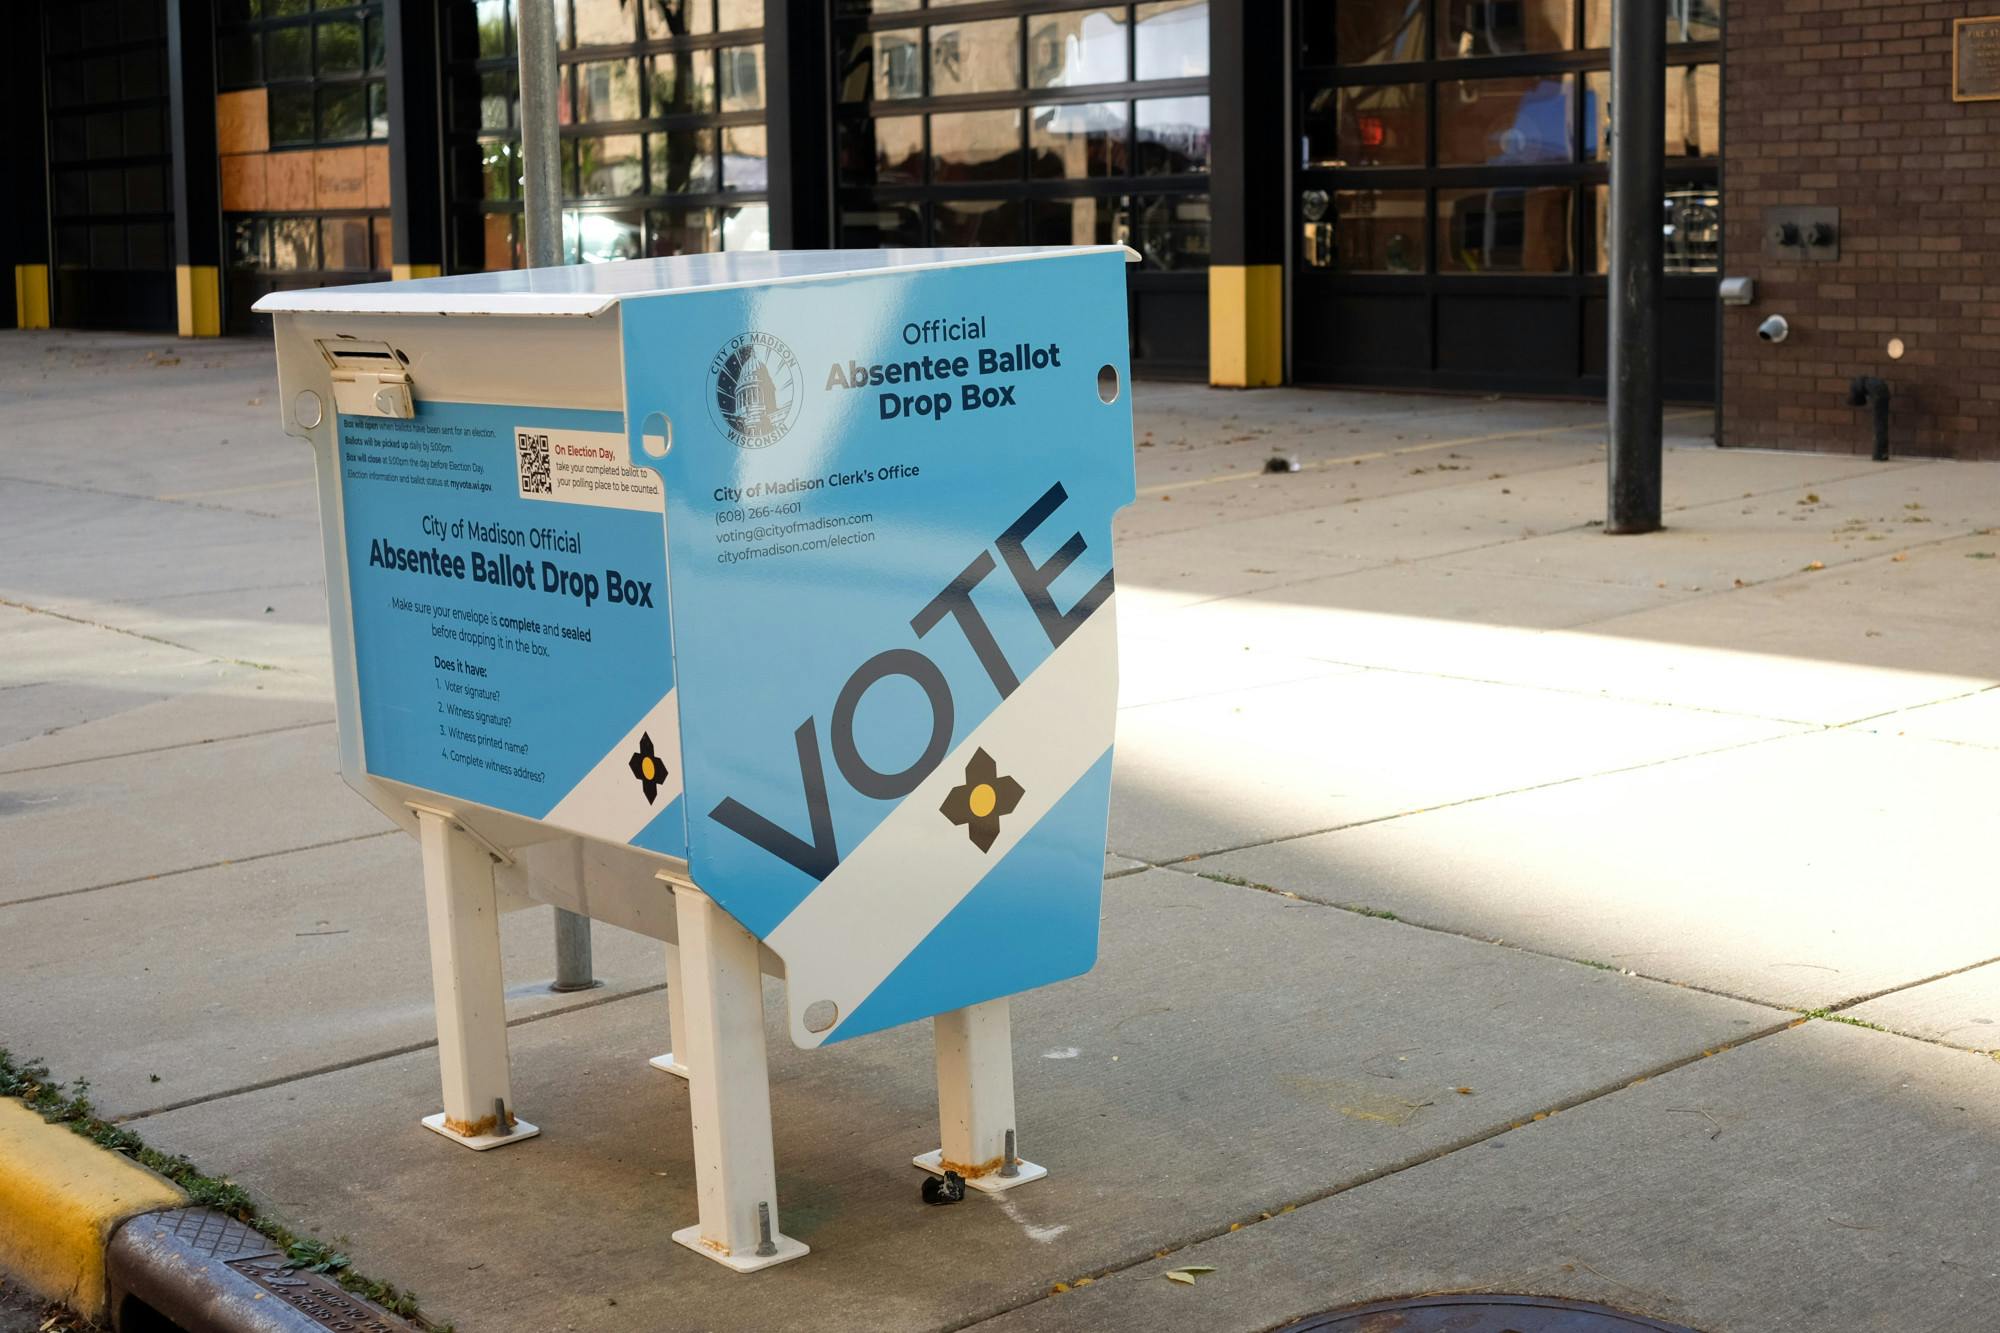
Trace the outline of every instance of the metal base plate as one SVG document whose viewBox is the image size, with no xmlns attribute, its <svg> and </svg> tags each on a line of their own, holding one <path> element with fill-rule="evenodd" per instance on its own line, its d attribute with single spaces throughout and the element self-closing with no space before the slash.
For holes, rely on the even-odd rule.
<svg viewBox="0 0 2000 1333">
<path fill-rule="evenodd" d="M 966 1180 L 966 1187 L 986 1193 L 998 1193 L 1045 1177 L 1048 1173 L 1046 1168 L 1023 1159 L 1018 1162 L 1018 1174 L 1012 1177 L 1003 1177 L 995 1173 Z M 941 1149 L 913 1157 L 913 1165 L 934 1175 L 943 1176 Z"/>
<path fill-rule="evenodd" d="M 677 1061 L 674 1053 L 670 1051 L 649 1059 L 649 1065 L 658 1070 L 686 1079 L 690 1077 L 690 1071 L 688 1066 Z"/>
<path fill-rule="evenodd" d="M 479 1152 L 521 1141 L 539 1135 L 538 1127 L 517 1117 L 514 1122 L 511 1133 L 506 1135 L 488 1134 L 468 1138 L 445 1127 L 446 1113 L 440 1112 L 422 1119 L 424 1127 L 457 1144 Z"/>
<path fill-rule="evenodd" d="M 1299 1333 L 1356 1333 L 1390 1327 L 1410 1333 L 1565 1333 L 1693 1333 L 1682 1326 L 1585 1302 L 1549 1297 L 1470 1293 L 1412 1298 L 1334 1310 L 1291 1325 Z"/>
<path fill-rule="evenodd" d="M 700 1228 L 697 1224 L 672 1232 L 672 1240 L 700 1255 L 742 1273 L 753 1272 L 805 1256 L 811 1251 L 805 1244 L 782 1234 L 777 1234 L 772 1238 L 777 1253 L 769 1256 L 758 1256 L 753 1253 L 735 1254 L 723 1254 L 702 1242 Z"/>
</svg>

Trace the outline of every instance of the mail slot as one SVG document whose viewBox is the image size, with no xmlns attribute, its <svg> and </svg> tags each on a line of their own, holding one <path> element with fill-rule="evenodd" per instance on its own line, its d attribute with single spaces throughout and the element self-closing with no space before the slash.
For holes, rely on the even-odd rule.
<svg viewBox="0 0 2000 1333">
<path fill-rule="evenodd" d="M 927 1018 L 936 1026 L 941 1138 L 913 1163 L 991 1192 L 1039 1178 L 1015 1119 L 1007 997 L 1088 972 L 1096 955 L 1117 681 L 1111 518 L 1135 497 L 1123 247 L 717 254 L 277 293 L 257 305 L 274 317 L 285 429 L 313 446 L 319 483 L 342 769 L 346 782 L 421 841 L 444 1104 L 424 1125 L 464 1147 L 495 1148 L 541 1132 L 516 1112 L 509 1077 L 498 915 L 549 903 L 666 944 L 672 1051 L 652 1063 L 688 1079 L 699 1219 L 674 1239 L 744 1272 L 806 1253 L 782 1228 L 772 1151 L 760 976 L 782 977 L 791 1039 L 808 1050 Z"/>
</svg>

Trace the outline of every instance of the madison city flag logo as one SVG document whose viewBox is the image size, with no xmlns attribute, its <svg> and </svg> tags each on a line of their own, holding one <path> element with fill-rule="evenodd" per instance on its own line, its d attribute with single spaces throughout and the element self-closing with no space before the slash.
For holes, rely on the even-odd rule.
<svg viewBox="0 0 2000 1333">
<path fill-rule="evenodd" d="M 983 852 L 989 852 L 1000 833 L 1000 818 L 1014 812 L 1025 792 L 1013 777 L 998 775 L 996 761 L 982 748 L 976 750 L 966 766 L 964 783 L 952 789 L 939 809 L 952 824 L 966 827 L 970 841 Z"/>
<path fill-rule="evenodd" d="M 646 801 L 650 805 L 656 801 L 660 785 L 668 774 L 667 766 L 657 757 L 652 739 L 648 733 L 642 733 L 637 750 L 630 756 L 629 763 L 632 774 L 641 784 Z"/>
</svg>

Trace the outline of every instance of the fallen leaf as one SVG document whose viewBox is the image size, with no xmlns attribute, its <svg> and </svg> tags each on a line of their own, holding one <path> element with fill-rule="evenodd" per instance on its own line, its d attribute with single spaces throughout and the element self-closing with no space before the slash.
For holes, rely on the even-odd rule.
<svg viewBox="0 0 2000 1333">
<path fill-rule="evenodd" d="M 1455 1092 L 1460 1095 L 1469 1096 L 1474 1095 L 1474 1089 L 1468 1086 L 1456 1087 Z"/>
<path fill-rule="evenodd" d="M 1070 1286 L 1066 1283 L 1058 1282 L 1053 1284 L 1051 1290 L 1052 1294 L 1061 1294 L 1070 1291 Z"/>
<path fill-rule="evenodd" d="M 1822 561 L 1813 561 L 1804 567 L 1804 572 L 1823 571 L 1825 567 Z"/>
<path fill-rule="evenodd" d="M 1167 1280 L 1187 1285 L 1195 1285 L 1194 1277 L 1182 1271 L 1176 1270 L 1170 1270 L 1163 1275 Z"/>
<path fill-rule="evenodd" d="M 1996 553 L 1992 552 L 1970 552 L 1966 554 L 1966 558 L 1988 560 L 1996 558 Z"/>
<path fill-rule="evenodd" d="M 1908 558 L 1907 552 L 1899 552 L 1891 557 L 1892 562 L 1905 562 Z"/>
<path fill-rule="evenodd" d="M 1737 578 L 1733 580 L 1734 587 L 1741 588 L 1747 586 L 1744 580 L 1740 578 Z"/>
</svg>

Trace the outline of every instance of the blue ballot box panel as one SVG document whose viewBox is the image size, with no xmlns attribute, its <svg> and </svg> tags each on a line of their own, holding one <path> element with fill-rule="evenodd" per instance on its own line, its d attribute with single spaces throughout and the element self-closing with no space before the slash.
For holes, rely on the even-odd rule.
<svg viewBox="0 0 2000 1333">
<path fill-rule="evenodd" d="M 625 299 L 621 309 L 630 457 L 664 479 L 691 878 L 786 961 L 794 1040 L 806 1045 L 852 1036 L 1075 976 L 1094 962 L 1116 694 L 1111 517 L 1134 497 L 1123 251 L 1041 252 L 1033 263 L 975 262 Z"/>
</svg>

